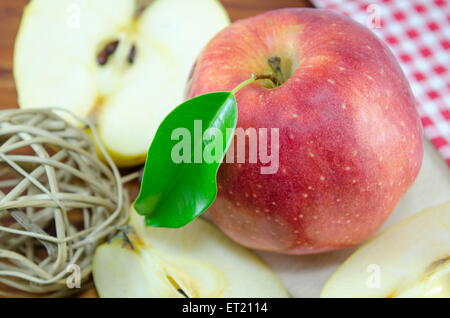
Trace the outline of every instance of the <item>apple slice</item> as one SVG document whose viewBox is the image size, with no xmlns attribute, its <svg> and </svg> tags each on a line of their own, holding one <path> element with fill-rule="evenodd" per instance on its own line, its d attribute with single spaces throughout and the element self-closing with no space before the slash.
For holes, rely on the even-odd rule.
<svg viewBox="0 0 450 318">
<path fill-rule="evenodd" d="M 220 30 L 229 24 L 229 18 L 218 0 L 154 0 L 142 11 L 135 0 L 32 0 L 25 10 L 16 42 L 14 61 L 14 74 L 17 87 L 20 108 L 36 108 L 52 106 L 63 107 L 98 124 L 101 139 L 117 164 L 121 166 L 129 166 L 143 162 L 148 148 L 155 132 L 163 118 L 184 99 L 184 91 L 191 67 L 206 43 Z"/>
<path fill-rule="evenodd" d="M 326 284 L 321 294 L 322 297 L 450 297 L 450 202 L 439 206 L 427 209 L 403 220 L 388 229 L 358 249 L 337 271 Z"/>
<path fill-rule="evenodd" d="M 190 297 L 194 298 L 217 297 L 288 297 L 287 292 L 269 268 L 250 252 L 234 243 L 212 225 L 202 219 L 198 219 L 183 228 L 177 229 L 149 228 L 144 225 L 144 219 L 132 209 L 130 225 L 134 232 L 127 235 L 129 242 L 120 237 L 97 248 L 93 263 L 93 272 L 95 284 L 100 297 Z"/>
</svg>

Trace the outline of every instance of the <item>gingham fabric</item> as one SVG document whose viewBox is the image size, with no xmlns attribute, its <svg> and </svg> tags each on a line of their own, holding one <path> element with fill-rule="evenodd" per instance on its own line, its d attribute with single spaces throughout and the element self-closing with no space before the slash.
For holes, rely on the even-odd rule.
<svg viewBox="0 0 450 318">
<path fill-rule="evenodd" d="M 408 78 L 417 101 L 425 134 L 450 166 L 450 0 L 312 0 L 316 7 L 331 9 L 348 16 L 357 21 L 371 28 L 378 36 L 386 42 L 397 57 L 407 78 Z"/>
</svg>

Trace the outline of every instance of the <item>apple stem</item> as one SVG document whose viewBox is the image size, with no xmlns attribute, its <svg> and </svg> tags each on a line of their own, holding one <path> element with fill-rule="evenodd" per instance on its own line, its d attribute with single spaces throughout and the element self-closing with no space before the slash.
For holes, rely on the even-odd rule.
<svg viewBox="0 0 450 318">
<path fill-rule="evenodd" d="M 134 245 L 130 239 L 128 235 L 128 233 L 130 230 L 129 226 L 127 225 L 119 227 L 118 228 L 118 229 L 123 238 L 123 246 L 124 248 L 127 244 L 129 246 L 131 250 L 133 250 L 135 249 Z"/>
<path fill-rule="evenodd" d="M 241 89 L 246 86 L 252 83 L 256 80 L 256 77 L 253 73 L 251 78 L 246 80 L 235 87 L 231 92 L 234 95 Z"/>
<path fill-rule="evenodd" d="M 272 81 L 275 86 L 280 86 L 281 84 L 281 83 L 275 76 L 270 74 L 265 74 L 267 75 L 257 75 L 255 76 L 255 80 L 260 80 L 267 79 Z"/>
<path fill-rule="evenodd" d="M 234 95 L 241 89 L 246 86 L 252 83 L 257 80 L 271 80 L 275 86 L 279 86 L 281 84 L 278 79 L 274 76 L 270 74 L 257 75 L 253 74 L 252 73 L 252 77 L 248 79 L 241 83 L 232 90 L 231 93 Z"/>
</svg>

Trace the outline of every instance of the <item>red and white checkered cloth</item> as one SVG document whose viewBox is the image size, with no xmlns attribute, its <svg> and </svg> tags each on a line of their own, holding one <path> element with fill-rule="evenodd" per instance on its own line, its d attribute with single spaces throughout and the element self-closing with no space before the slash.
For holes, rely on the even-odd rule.
<svg viewBox="0 0 450 318">
<path fill-rule="evenodd" d="M 419 106 L 419 110 L 425 134 L 450 166 L 450 0 L 312 0 L 317 7 L 332 9 L 370 27 L 378 36 L 386 42 L 397 57 L 410 84 Z M 377 26 L 376 19 L 377 13 L 380 19 Z"/>
</svg>

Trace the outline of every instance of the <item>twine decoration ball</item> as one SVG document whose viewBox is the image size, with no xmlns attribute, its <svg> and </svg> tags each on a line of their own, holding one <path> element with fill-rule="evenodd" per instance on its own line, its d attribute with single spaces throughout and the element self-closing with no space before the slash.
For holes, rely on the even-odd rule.
<svg viewBox="0 0 450 318">
<path fill-rule="evenodd" d="M 68 270 L 73 264 L 78 265 L 82 290 L 91 286 L 92 257 L 96 246 L 116 233 L 119 227 L 125 224 L 128 218 L 128 196 L 122 185 L 119 171 L 103 147 L 92 124 L 61 109 L 45 109 L 25 110 L 12 109 L 0 111 L 0 296 L 16 296 L 24 293 L 43 294 L 47 296 L 66 296 L 81 290 L 67 287 L 67 278 L 74 273 Z M 90 130 L 106 162 L 101 161 L 97 155 L 95 147 L 86 133 L 65 121 L 58 114 L 71 117 L 70 122 L 77 121 Z"/>
</svg>

